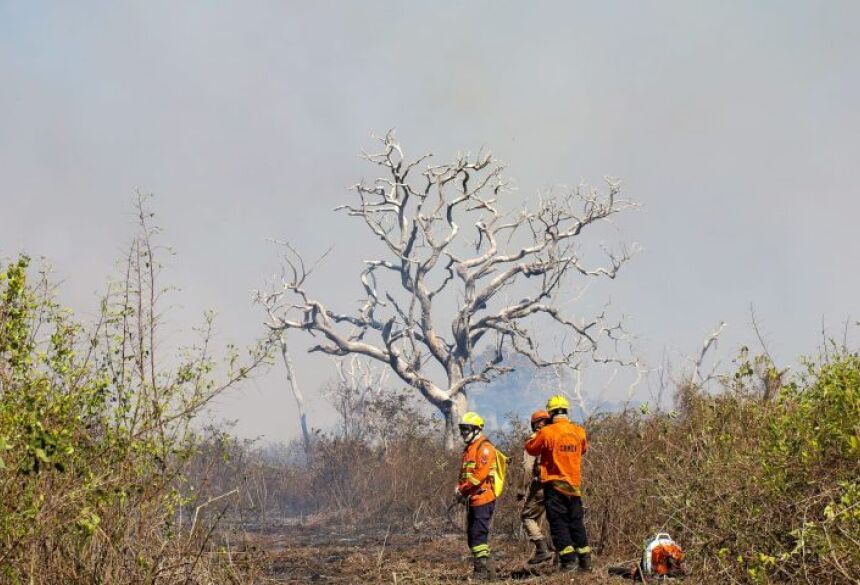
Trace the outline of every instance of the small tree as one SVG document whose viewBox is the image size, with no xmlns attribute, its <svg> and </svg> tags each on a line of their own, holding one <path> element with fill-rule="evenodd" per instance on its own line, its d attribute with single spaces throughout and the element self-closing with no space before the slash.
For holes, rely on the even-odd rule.
<svg viewBox="0 0 860 585">
<path fill-rule="evenodd" d="M 171 354 L 168 365 L 161 361 L 167 350 L 158 343 L 162 319 L 159 252 L 153 216 L 141 196 L 137 206 L 139 230 L 126 249 L 120 280 L 111 283 L 93 323 L 81 322 L 59 304 L 47 272 L 41 271 L 35 281 L 26 256 L 0 266 L 0 583 L 219 582 L 249 581 L 233 564 L 208 558 L 214 529 L 229 500 L 224 496 L 201 501 L 187 481 L 192 458 L 200 443 L 196 423 L 209 401 L 244 381 L 268 360 L 268 346 L 256 344 L 246 357 L 230 346 L 222 369 L 213 354 L 212 314 L 207 312 L 196 343 Z M 189 522 L 184 519 L 183 508 L 195 511 Z"/>
<path fill-rule="evenodd" d="M 309 351 L 339 356 L 359 354 L 383 363 L 439 410 L 444 418 L 446 444 L 453 447 L 457 421 L 467 408 L 467 389 L 472 383 L 485 382 L 512 371 L 503 358 L 505 349 L 519 353 L 541 367 L 563 364 L 575 366 L 586 356 L 603 361 L 611 359 L 597 353 L 603 339 L 617 339 L 623 334 L 620 323 L 608 324 L 603 313 L 584 319 L 565 316 L 557 304 L 566 276 L 613 279 L 631 255 L 624 246 L 617 253 L 605 248 L 606 265 L 592 266 L 578 243 L 584 231 L 637 204 L 619 198 L 620 184 L 609 180 L 606 194 L 594 188 L 556 189 L 542 195 L 535 206 L 504 207 L 503 199 L 511 193 L 511 185 L 503 176 L 503 167 L 488 153 L 480 153 L 475 160 L 460 154 L 452 164 L 429 165 L 430 154 L 408 161 L 392 132 L 379 139 L 383 150 L 363 157 L 382 171 L 382 177 L 355 185 L 356 202 L 336 208 L 363 220 L 373 236 L 383 242 L 385 256 L 366 260 L 359 278 L 365 294 L 357 311 L 348 314 L 331 310 L 305 288 L 311 269 L 293 247 L 286 243 L 283 276 L 268 292 L 257 292 L 256 299 L 268 312 L 267 326 L 276 334 L 287 329 L 298 329 L 323 339 Z M 564 330 L 567 342 L 549 357 L 539 350 L 535 326 L 542 316 Z M 477 362 L 472 358 L 492 343 L 494 359 Z M 446 331 L 438 327 L 443 321 L 450 323 Z"/>
</svg>

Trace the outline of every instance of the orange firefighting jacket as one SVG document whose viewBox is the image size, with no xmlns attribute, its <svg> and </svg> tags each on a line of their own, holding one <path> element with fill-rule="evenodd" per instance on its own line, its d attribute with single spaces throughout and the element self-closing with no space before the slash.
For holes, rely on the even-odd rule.
<svg viewBox="0 0 860 585">
<path fill-rule="evenodd" d="M 495 448 L 483 434 L 479 434 L 474 441 L 467 445 L 463 451 L 460 478 L 458 489 L 460 493 L 469 497 L 469 505 L 474 506 L 486 504 L 495 500 L 495 495 L 493 489 L 493 478 L 490 472 L 495 464 L 496 458 Z"/>
<path fill-rule="evenodd" d="M 564 418 L 556 418 L 554 422 L 545 426 L 524 443 L 526 451 L 532 455 L 540 455 L 540 479 L 543 484 L 549 484 L 559 491 L 568 495 L 581 495 L 581 457 L 587 450 L 586 430 Z"/>
</svg>

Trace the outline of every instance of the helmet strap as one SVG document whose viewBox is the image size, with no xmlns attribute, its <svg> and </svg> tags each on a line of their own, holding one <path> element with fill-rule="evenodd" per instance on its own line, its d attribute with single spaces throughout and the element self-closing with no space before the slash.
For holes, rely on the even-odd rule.
<svg viewBox="0 0 860 585">
<path fill-rule="evenodd" d="M 477 427 L 473 427 L 468 434 L 462 434 L 461 432 L 461 436 L 465 444 L 468 445 L 472 443 L 479 435 L 481 431 L 481 429 Z"/>
</svg>

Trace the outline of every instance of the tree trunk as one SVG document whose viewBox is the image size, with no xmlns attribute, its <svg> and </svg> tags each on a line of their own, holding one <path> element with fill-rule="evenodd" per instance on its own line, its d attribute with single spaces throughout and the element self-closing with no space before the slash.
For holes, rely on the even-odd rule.
<svg viewBox="0 0 860 585">
<path fill-rule="evenodd" d="M 458 426 L 460 420 L 462 416 L 467 410 L 467 400 L 464 392 L 459 392 L 448 401 L 444 403 L 440 409 L 445 419 L 444 442 L 445 447 L 450 450 L 454 450 L 460 441 Z"/>
<path fill-rule="evenodd" d="M 287 372 L 287 377 L 290 383 L 292 392 L 297 405 L 302 433 L 305 455 L 309 460 L 311 455 L 310 444 L 310 435 L 307 424 L 306 414 L 304 410 L 304 399 L 296 378 L 292 362 L 288 351 L 286 333 L 283 331 L 279 338 L 279 342 L 283 359 Z"/>
</svg>

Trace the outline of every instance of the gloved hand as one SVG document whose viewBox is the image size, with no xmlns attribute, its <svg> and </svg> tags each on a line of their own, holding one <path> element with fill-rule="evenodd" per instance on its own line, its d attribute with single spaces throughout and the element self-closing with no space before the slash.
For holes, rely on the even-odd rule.
<svg viewBox="0 0 860 585">
<path fill-rule="evenodd" d="M 454 496 L 454 501 L 459 504 L 464 504 L 468 500 L 468 496 L 461 493 L 459 487 L 455 487 Z"/>
</svg>

